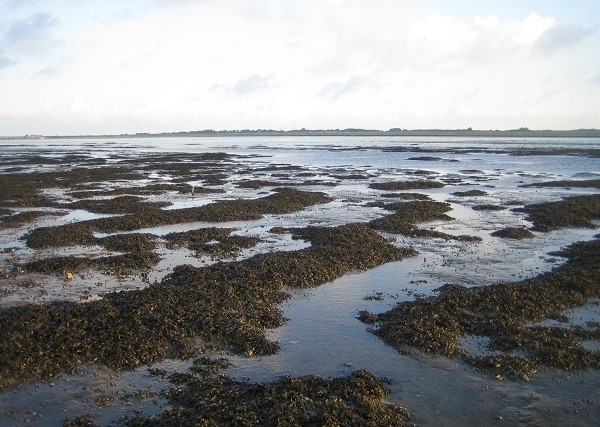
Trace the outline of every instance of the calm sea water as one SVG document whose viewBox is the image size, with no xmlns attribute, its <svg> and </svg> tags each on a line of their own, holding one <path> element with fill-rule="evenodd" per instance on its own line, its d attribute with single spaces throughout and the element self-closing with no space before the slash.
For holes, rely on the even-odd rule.
<svg viewBox="0 0 600 427">
<path fill-rule="evenodd" d="M 0 140 L 0 159 L 10 160 L 13 156 L 23 154 L 37 154 L 50 157 L 60 157 L 70 154 L 83 154 L 108 159 L 164 152 L 177 153 L 218 152 L 264 156 L 275 162 L 304 165 L 311 167 L 339 167 L 343 166 L 368 167 L 376 169 L 395 168 L 419 168 L 425 166 L 432 171 L 453 171 L 483 167 L 487 169 L 504 168 L 508 170 L 524 170 L 531 173 L 538 172 L 556 173 L 568 176 L 584 172 L 600 174 L 598 158 L 585 156 L 588 150 L 600 150 L 600 138 L 470 138 L 448 137 L 267 137 L 244 136 L 240 137 L 165 138 L 91 139 Z M 407 162 L 410 157 L 437 156 L 446 161 L 435 162 L 414 160 Z M 547 155 L 553 152 L 560 153 L 567 149 L 576 155 Z M 542 149 L 545 155 L 526 155 Z"/>
</svg>

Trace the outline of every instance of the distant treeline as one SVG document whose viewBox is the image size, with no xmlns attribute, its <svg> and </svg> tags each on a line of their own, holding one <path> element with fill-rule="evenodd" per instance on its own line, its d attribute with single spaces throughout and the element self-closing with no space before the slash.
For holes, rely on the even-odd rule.
<svg viewBox="0 0 600 427">
<path fill-rule="evenodd" d="M 264 129 L 218 130 L 208 129 L 202 130 L 155 133 L 144 133 L 112 135 L 92 135 L 44 136 L 38 135 L 25 137 L 38 139 L 45 138 L 55 139 L 60 138 L 103 138 L 107 137 L 116 138 L 167 137 L 210 137 L 243 136 L 448 136 L 471 137 L 492 137 L 496 136 L 513 137 L 600 137 L 600 129 L 552 130 L 531 130 L 524 127 L 510 130 L 474 130 L 470 128 L 464 129 L 411 129 L 393 128 L 385 130 L 353 128 L 339 129 L 315 129 L 283 130 Z M 24 137 L 0 137 L 0 139 L 11 139 Z"/>
</svg>

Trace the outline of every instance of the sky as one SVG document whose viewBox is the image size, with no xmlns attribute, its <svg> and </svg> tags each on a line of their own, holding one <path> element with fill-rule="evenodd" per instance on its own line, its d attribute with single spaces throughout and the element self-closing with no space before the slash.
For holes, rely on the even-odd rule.
<svg viewBox="0 0 600 427">
<path fill-rule="evenodd" d="M 346 128 L 387 129 L 393 128 L 554 129 L 600 128 L 600 0 L 297 0 L 0 0 L 0 135 L 61 135 L 183 131 L 207 129 L 342 129 Z"/>
</svg>

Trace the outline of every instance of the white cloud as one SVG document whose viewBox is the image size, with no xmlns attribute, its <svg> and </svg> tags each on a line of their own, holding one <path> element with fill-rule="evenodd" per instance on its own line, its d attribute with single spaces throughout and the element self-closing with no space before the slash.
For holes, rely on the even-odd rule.
<svg viewBox="0 0 600 427">
<path fill-rule="evenodd" d="M 538 46 L 544 51 L 548 53 L 554 52 L 558 49 L 565 48 L 576 44 L 584 39 L 595 31 L 597 29 L 591 29 L 587 30 L 581 27 L 574 25 L 563 25 L 558 23 L 552 27 L 541 36 L 538 42 Z"/>
<path fill-rule="evenodd" d="M 470 22 L 435 13 L 415 22 L 412 26 L 409 35 L 414 42 L 413 47 L 422 51 L 420 56 L 433 60 L 446 62 L 451 60 L 482 62 L 501 62 L 518 57 L 525 58 L 530 55 L 539 39 L 556 24 L 554 19 L 531 14 L 525 19 L 521 21 L 505 21 L 494 15 L 476 18 Z"/>
<path fill-rule="evenodd" d="M 35 13 L 25 19 L 14 21 L 8 28 L 4 35 L 4 40 L 10 45 L 14 45 L 19 48 L 32 49 L 37 49 L 36 45 L 43 41 L 48 35 L 50 28 L 56 24 L 56 20 L 46 13 Z"/>
<path fill-rule="evenodd" d="M 8 67 L 11 65 L 12 65 L 12 61 L 7 57 L 0 51 L 0 69 Z"/>
<path fill-rule="evenodd" d="M 264 76 L 259 74 L 253 74 L 249 76 L 240 80 L 231 88 L 231 92 L 240 94 L 244 94 L 252 92 L 260 91 L 268 88 L 273 79 L 273 75 L 268 75 Z"/>
<path fill-rule="evenodd" d="M 322 88 L 319 95 L 323 96 L 328 97 L 334 100 L 345 94 L 353 91 L 360 86 L 363 80 L 360 76 L 354 76 L 346 81 L 340 82 L 335 82 L 329 83 Z"/>
<path fill-rule="evenodd" d="M 593 120 L 600 106 L 590 70 L 600 69 L 595 34 L 567 26 L 555 18 L 533 13 L 520 20 L 507 20 L 493 14 L 464 20 L 451 15 L 427 11 L 417 3 L 386 0 L 340 2 L 336 1 L 189 1 L 170 2 L 157 0 L 150 2 L 91 2 L 87 11 L 80 3 L 56 3 L 54 15 L 41 8 L 28 9 L 10 23 L 0 53 L 0 109 L 11 113 L 13 133 L 64 133 L 67 125 L 77 133 L 106 126 L 102 132 L 159 131 L 206 128 L 369 127 L 505 127 L 520 127 L 519 118 L 534 110 L 540 127 L 551 127 L 556 115 L 563 114 Z M 47 39 L 62 42 L 48 47 L 50 54 L 14 56 L 6 47 L 24 43 L 37 48 Z M 39 129 L 27 128 L 36 122 Z M 578 51 L 565 48 L 577 45 Z"/>
<path fill-rule="evenodd" d="M 31 55 L 45 57 L 52 51 L 56 43 L 51 30 L 56 26 L 57 22 L 50 14 L 44 13 L 34 13 L 22 19 L 15 20 L 8 25 L 5 31 L 0 34 L 0 48 L 4 53 L 4 60 L 0 59 L 0 66 L 7 66 L 15 64 L 24 57 Z"/>
</svg>

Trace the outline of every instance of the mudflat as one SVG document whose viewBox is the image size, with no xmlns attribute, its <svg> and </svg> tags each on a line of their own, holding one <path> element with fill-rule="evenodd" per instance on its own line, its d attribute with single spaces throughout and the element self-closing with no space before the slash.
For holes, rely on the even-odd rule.
<svg viewBox="0 0 600 427">
<path fill-rule="evenodd" d="M 8 408 L 0 417 L 0 422 L 62 422 L 66 425 L 122 424 L 135 425 L 202 423 L 231 424 L 243 419 L 246 425 L 327 424 L 403 425 L 424 422 L 469 422 L 449 407 L 470 398 L 469 384 L 507 387 L 511 410 L 499 399 L 475 406 L 472 420 L 483 415 L 488 422 L 517 421 L 520 409 L 532 420 L 544 420 L 546 408 L 516 397 L 518 387 L 545 388 L 549 377 L 592 374 L 600 368 L 599 289 L 600 247 L 596 230 L 600 219 L 600 198 L 589 146 L 566 171 L 559 160 L 552 172 L 514 169 L 501 150 L 444 146 L 426 151 L 445 157 L 414 156 L 424 150 L 397 146 L 397 142 L 367 148 L 350 146 L 341 154 L 335 140 L 330 148 L 285 147 L 287 158 L 275 148 L 237 142 L 237 147 L 199 148 L 192 137 L 171 148 L 149 153 L 141 147 L 100 140 L 60 149 L 10 141 L 0 171 L 0 386 Z M 575 393 L 585 410 L 566 412 L 568 422 L 591 425 L 599 410 L 593 398 L 599 387 L 591 383 Z M 451 398 L 432 380 L 440 366 L 446 366 L 439 375 L 464 390 Z M 554 154 L 528 146 L 514 156 L 574 156 L 559 146 Z M 76 394 L 78 405 L 63 407 L 60 416 L 50 409 Z M 573 395 L 565 391 L 557 407 L 571 409 Z M 417 402 L 419 390 L 438 402 L 439 407 Z"/>
</svg>

